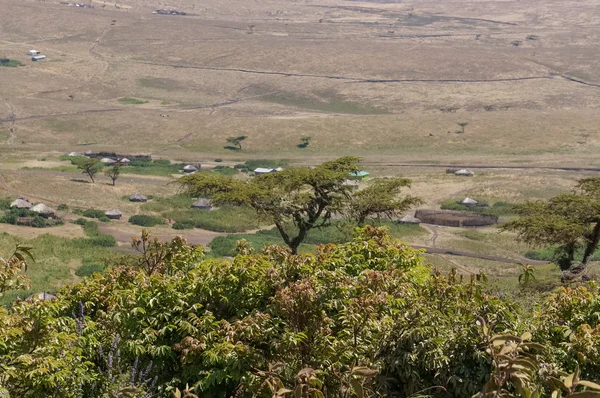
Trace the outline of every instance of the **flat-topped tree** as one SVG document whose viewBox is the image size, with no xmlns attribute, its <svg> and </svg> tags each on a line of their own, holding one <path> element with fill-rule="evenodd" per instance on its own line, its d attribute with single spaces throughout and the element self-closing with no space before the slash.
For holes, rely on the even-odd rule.
<svg viewBox="0 0 600 398">
<path fill-rule="evenodd" d="M 241 150 L 242 149 L 241 142 L 245 140 L 249 136 L 239 136 L 235 137 L 230 137 L 226 139 L 226 142 L 232 145 L 233 146 L 228 148 L 233 149 L 237 148 L 237 150 Z"/>
<path fill-rule="evenodd" d="M 94 184 L 94 176 L 101 170 L 103 166 L 101 162 L 97 159 L 93 158 L 84 158 L 76 162 L 77 168 L 82 171 L 82 174 L 88 175 Z"/>
<path fill-rule="evenodd" d="M 350 199 L 350 188 L 343 184 L 349 173 L 358 170 L 359 158 L 349 156 L 324 163 L 312 169 L 306 168 L 291 168 L 275 173 L 264 174 L 247 181 L 236 179 L 229 176 L 201 173 L 183 177 L 178 180 L 186 192 L 194 196 L 210 195 L 214 205 L 244 205 L 252 208 L 275 225 L 286 245 L 296 254 L 299 246 L 303 242 L 310 230 L 327 225 L 334 213 L 341 212 Z"/>
<path fill-rule="evenodd" d="M 533 245 L 556 245 L 555 259 L 567 279 L 580 275 L 586 268 L 597 249 L 600 242 L 600 178 L 586 178 L 579 180 L 573 193 L 559 195 L 547 201 L 530 201 L 516 207 L 518 218 L 505 224 L 502 228 L 508 231 L 513 231 L 517 233 L 520 240 Z M 581 261 L 576 260 L 578 254 L 580 255 L 583 250 Z"/>
<path fill-rule="evenodd" d="M 372 181 L 369 186 L 354 193 L 351 200 L 346 207 L 344 212 L 347 219 L 355 221 L 359 226 L 363 226 L 367 218 L 374 217 L 384 217 L 392 219 L 410 208 L 424 202 L 420 198 L 408 195 L 403 197 L 400 196 L 402 189 L 411 185 L 411 180 L 403 178 L 381 178 Z"/>
</svg>

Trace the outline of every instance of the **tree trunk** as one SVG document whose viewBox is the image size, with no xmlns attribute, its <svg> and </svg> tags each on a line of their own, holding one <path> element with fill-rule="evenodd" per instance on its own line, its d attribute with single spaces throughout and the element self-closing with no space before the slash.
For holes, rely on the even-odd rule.
<svg viewBox="0 0 600 398">
<path fill-rule="evenodd" d="M 597 222 L 595 226 L 594 226 L 592 238 L 588 243 L 586 247 L 582 263 L 586 267 L 588 263 L 592 258 L 594 254 L 597 249 L 600 242 L 600 222 Z"/>
</svg>

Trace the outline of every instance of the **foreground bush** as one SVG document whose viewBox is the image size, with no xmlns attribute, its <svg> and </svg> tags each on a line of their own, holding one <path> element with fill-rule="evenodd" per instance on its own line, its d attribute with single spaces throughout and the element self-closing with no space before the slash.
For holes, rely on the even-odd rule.
<svg viewBox="0 0 600 398">
<path fill-rule="evenodd" d="M 97 273 L 77 285 L 65 287 L 54 301 L 15 304 L 10 310 L 0 309 L 0 365 L 4 371 L 0 383 L 15 397 L 92 397 L 121 396 L 172 397 L 172 389 L 189 385 L 198 397 L 293 397 L 291 388 L 302 390 L 326 391 L 327 397 L 417 396 L 424 393 L 437 397 L 470 397 L 485 388 L 505 391 L 494 396 L 523 396 L 516 392 L 540 386 L 540 394 L 549 396 L 553 389 L 545 381 L 561 377 L 554 369 L 561 367 L 571 373 L 578 365 L 588 380 L 598 377 L 597 354 L 600 344 L 595 332 L 600 306 L 596 287 L 562 290 L 540 304 L 533 314 L 524 314 L 515 304 L 484 293 L 485 277 L 476 275 L 465 280 L 452 271 L 448 276 L 429 270 L 419 252 L 395 241 L 381 230 L 367 227 L 349 243 L 319 246 L 315 255 L 291 255 L 289 249 L 269 245 L 256 255 L 244 241 L 238 245 L 239 253 L 232 262 L 205 260 L 202 247 L 188 246 L 180 237 L 166 243 L 155 241 L 146 233 L 132 244 L 142 255 L 101 275 Z M 502 364 L 510 360 L 521 366 L 520 373 Z M 572 381 L 569 390 L 583 387 Z"/>
</svg>

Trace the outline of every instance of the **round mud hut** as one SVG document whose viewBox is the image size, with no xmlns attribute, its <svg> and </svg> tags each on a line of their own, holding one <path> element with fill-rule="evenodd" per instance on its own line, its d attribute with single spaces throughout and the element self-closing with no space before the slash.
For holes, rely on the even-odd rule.
<svg viewBox="0 0 600 398">
<path fill-rule="evenodd" d="M 190 206 L 194 208 L 202 210 L 211 210 L 212 208 L 212 204 L 210 200 L 206 198 L 200 198 Z"/>
<path fill-rule="evenodd" d="M 131 202 L 147 202 L 148 200 L 147 196 L 137 193 L 133 195 L 129 198 L 130 203 Z"/>
<path fill-rule="evenodd" d="M 11 202 L 10 206 L 11 208 L 24 209 L 29 209 L 33 206 L 32 203 L 31 203 L 26 200 L 22 198 L 19 198 Z"/>
<path fill-rule="evenodd" d="M 30 210 L 37 213 L 41 216 L 45 218 L 54 218 L 55 216 L 55 210 L 42 203 L 40 203 L 30 208 Z"/>
<path fill-rule="evenodd" d="M 122 212 L 117 209 L 112 209 L 105 211 L 104 215 L 110 219 L 116 220 L 120 220 L 123 214 Z"/>
</svg>

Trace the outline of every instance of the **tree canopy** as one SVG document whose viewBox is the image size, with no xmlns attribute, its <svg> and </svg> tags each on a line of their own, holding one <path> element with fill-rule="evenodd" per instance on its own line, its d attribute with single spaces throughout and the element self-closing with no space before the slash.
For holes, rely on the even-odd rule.
<svg viewBox="0 0 600 398">
<path fill-rule="evenodd" d="M 166 398 L 190 393 L 209 398 L 290 398 L 294 396 L 362 398 L 416 396 L 424 391 L 434 398 L 532 396 L 537 389 L 540 396 L 569 396 L 587 389 L 585 397 L 597 397 L 589 380 L 600 379 L 598 320 L 600 297 L 598 286 L 562 288 L 533 306 L 533 313 L 524 314 L 517 304 L 487 293 L 483 274 L 464 279 L 453 271 L 446 275 L 429 269 L 419 252 L 391 239 L 383 230 L 368 227 L 358 230 L 354 239 L 346 244 L 320 246 L 315 254 L 292 255 L 289 249 L 270 246 L 255 254 L 244 241 L 238 243 L 239 254 L 231 261 L 206 260 L 201 246 L 188 246 L 180 237 L 171 242 L 156 242 L 147 234 L 132 243 L 144 254 L 59 291 L 54 300 L 14 302 L 11 308 L 0 308 L 0 394 L 26 398 L 49 397 L 90 398 L 125 397 Z"/>
<path fill-rule="evenodd" d="M 514 231 L 522 241 L 535 245 L 556 245 L 556 260 L 560 267 L 570 275 L 582 274 L 598 247 L 600 240 L 600 178 L 588 178 L 579 180 L 573 193 L 559 195 L 547 201 L 530 201 L 516 207 L 518 218 L 505 224 L 502 228 L 508 231 Z M 581 260 L 577 261 L 579 254 Z"/>
<path fill-rule="evenodd" d="M 102 169 L 103 165 L 101 162 L 94 158 L 84 158 L 77 161 L 76 165 L 79 170 L 82 170 L 82 174 L 86 174 L 91 180 L 93 184 L 95 182 L 94 178 L 97 173 Z"/>
</svg>

